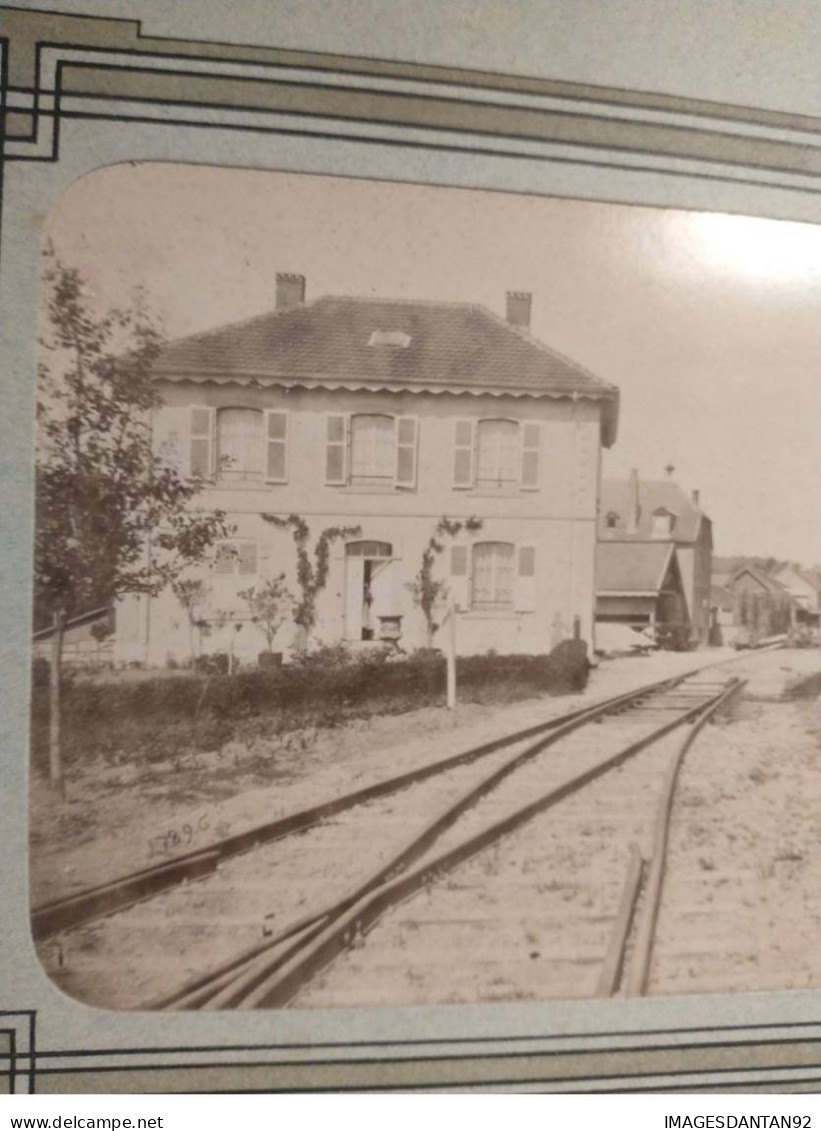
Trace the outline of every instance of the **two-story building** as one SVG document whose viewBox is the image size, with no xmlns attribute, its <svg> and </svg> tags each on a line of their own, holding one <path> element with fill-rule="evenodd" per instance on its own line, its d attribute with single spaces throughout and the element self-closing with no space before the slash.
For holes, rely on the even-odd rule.
<svg viewBox="0 0 821 1131">
<path fill-rule="evenodd" d="M 410 589 L 440 518 L 479 520 L 441 540 L 433 574 L 447 585 L 439 604 L 457 609 L 457 650 L 544 653 L 578 625 L 582 638 L 592 642 L 597 504 L 602 446 L 614 443 L 618 413 L 618 390 L 535 339 L 529 331 L 531 295 L 508 292 L 506 319 L 473 304 L 328 296 L 306 303 L 303 277 L 278 274 L 276 309 L 267 314 L 170 343 L 159 353 L 154 372 L 164 402 L 153 423 L 157 445 L 207 482 L 199 504 L 225 510 L 237 531 L 232 545 L 219 548 L 203 575 L 208 594 L 196 616 L 209 627 L 203 648 L 255 655 L 263 645 L 239 593 L 283 572 L 293 593 L 299 593 L 292 533 L 266 522 L 262 515 L 301 516 L 310 528 L 309 553 L 323 529 L 357 526 L 359 533 L 332 542 L 327 583 L 318 596 L 314 641 L 355 643 L 398 634 L 403 649 L 425 645 L 425 621 Z M 117 656 L 157 664 L 188 654 L 189 620 L 171 592 L 157 598 L 129 597 L 117 612 Z M 287 652 L 294 642 L 293 624 L 285 625 L 275 647 Z"/>
</svg>

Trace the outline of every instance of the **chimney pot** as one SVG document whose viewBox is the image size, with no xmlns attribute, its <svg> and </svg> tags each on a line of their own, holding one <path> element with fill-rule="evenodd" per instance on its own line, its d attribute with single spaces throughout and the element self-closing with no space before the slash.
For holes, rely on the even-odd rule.
<svg viewBox="0 0 821 1131">
<path fill-rule="evenodd" d="M 276 302 L 275 309 L 279 311 L 303 304 L 305 300 L 305 293 L 306 285 L 305 276 L 296 274 L 284 273 L 276 273 Z"/>
<path fill-rule="evenodd" d="M 506 319 L 510 324 L 528 329 L 530 329 L 532 297 L 531 292 L 515 291 L 507 291 L 506 296 Z"/>
<path fill-rule="evenodd" d="M 692 498 L 693 504 L 697 507 L 699 507 L 700 501 L 700 489 L 692 489 Z"/>
</svg>

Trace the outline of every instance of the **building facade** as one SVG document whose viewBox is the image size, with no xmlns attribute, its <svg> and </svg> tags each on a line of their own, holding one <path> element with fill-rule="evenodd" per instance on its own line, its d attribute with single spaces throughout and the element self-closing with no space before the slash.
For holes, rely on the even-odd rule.
<svg viewBox="0 0 821 1131">
<path fill-rule="evenodd" d="M 819 613 L 821 609 L 821 596 L 819 592 L 819 577 L 817 571 L 807 570 L 788 565 L 781 568 L 772 575 L 774 580 L 789 594 L 792 602 L 792 623 L 817 627 L 819 623 Z"/>
<path fill-rule="evenodd" d="M 693 642 L 707 643 L 710 628 L 712 551 L 713 543 L 711 520 L 700 508 L 698 491 L 689 495 L 671 478 L 664 480 L 642 480 L 634 469 L 627 481 L 607 480 L 603 481 L 599 523 L 599 539 L 602 546 L 623 543 L 647 546 L 647 562 L 642 568 L 645 574 L 655 569 L 654 546 L 663 545 L 674 548 L 685 599 L 684 607 L 679 607 L 682 620 L 688 624 Z"/>
<path fill-rule="evenodd" d="M 615 439 L 618 405 L 617 390 L 543 345 L 528 333 L 530 296 L 511 292 L 504 319 L 476 305 L 325 297 L 306 304 L 301 276 L 278 276 L 277 308 L 268 315 L 168 344 L 154 368 L 163 403 L 153 423 L 158 448 L 205 483 L 199 505 L 225 510 L 236 534 L 196 575 L 203 583 L 202 598 L 190 616 L 170 591 L 154 599 L 128 598 L 117 613 L 118 658 L 152 664 L 183 659 L 191 650 L 224 651 L 250 659 L 266 646 L 242 594 L 283 573 L 293 595 L 300 594 L 293 532 L 263 518 L 297 516 L 307 524 L 309 562 L 322 531 L 343 527 L 346 533 L 331 540 L 326 583 L 317 596 L 313 643 L 392 641 L 406 651 L 428 643 L 427 623 L 412 591 L 432 536 L 436 538 L 432 577 L 443 584 L 433 616 L 438 624 L 449 606 L 457 611 L 457 650 L 543 653 L 578 626 L 583 638 L 592 641 L 596 524 L 601 448 Z M 286 654 L 295 646 L 296 626 L 286 618 L 274 646 Z M 443 516 L 460 526 L 456 533 L 436 532 Z"/>
<path fill-rule="evenodd" d="M 799 607 L 795 599 L 781 583 L 779 579 L 751 565 L 744 565 L 735 570 L 718 585 L 713 587 L 712 606 L 714 632 L 723 644 L 748 644 L 787 632 L 791 625 L 796 623 Z"/>
</svg>

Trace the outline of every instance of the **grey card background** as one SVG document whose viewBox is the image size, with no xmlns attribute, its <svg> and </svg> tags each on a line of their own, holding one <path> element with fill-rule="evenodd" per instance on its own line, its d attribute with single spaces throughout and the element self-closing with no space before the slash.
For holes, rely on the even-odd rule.
<svg viewBox="0 0 821 1131">
<path fill-rule="evenodd" d="M 16 1069 L 11 1088 L 62 1091 L 395 1087 L 534 1086 L 541 1088 L 815 1087 L 811 1073 L 821 1060 L 818 993 L 789 993 L 703 999 L 272 1014 L 156 1017 L 97 1011 L 72 1002 L 50 984 L 34 956 L 27 923 L 26 798 L 28 663 L 31 511 L 32 402 L 41 225 L 61 190 L 93 169 L 120 161 L 155 160 L 222 164 L 740 212 L 817 222 L 820 210 L 813 182 L 795 165 L 781 175 L 740 165 L 723 178 L 703 175 L 682 157 L 677 177 L 666 177 L 664 163 L 632 171 L 615 161 L 550 160 L 550 149 L 502 159 L 490 153 L 401 148 L 401 129 L 389 147 L 330 137 L 270 136 L 225 128 L 218 108 L 200 113 L 214 128 L 205 130 L 147 122 L 67 121 L 61 123 L 59 161 L 38 161 L 21 140 L 7 148 L 1 256 L 3 410 L 0 427 L 2 469 L 2 687 L 3 903 L 0 977 L 0 1072 Z M 813 1 L 627 0 L 616 5 L 602 0 L 507 0 L 332 3 L 298 0 L 286 3 L 142 0 L 55 0 L 47 6 L 53 13 L 142 20 L 142 36 L 322 52 L 481 71 L 750 107 L 761 113 L 751 129 L 768 129 L 766 111 L 803 116 L 789 127 L 816 138 L 821 114 L 820 7 Z M 84 28 L 65 39 L 82 52 Z M 118 31 L 99 24 L 94 38 Z M 23 0 L 16 12 L 40 10 Z M 46 22 L 36 39 L 51 40 Z"/>
<path fill-rule="evenodd" d="M 818 47 L 821 30 L 821 9 L 815 0 L 631 0 L 416 0 L 410 4 L 397 0 L 237 0 L 229 5 L 216 0 L 80 0 L 55 0 L 44 5 L 22 0 L 19 7 L 143 20 L 145 33 L 162 36 L 265 45 L 476 69 L 689 97 L 813 115 L 821 111 L 821 76 Z"/>
</svg>

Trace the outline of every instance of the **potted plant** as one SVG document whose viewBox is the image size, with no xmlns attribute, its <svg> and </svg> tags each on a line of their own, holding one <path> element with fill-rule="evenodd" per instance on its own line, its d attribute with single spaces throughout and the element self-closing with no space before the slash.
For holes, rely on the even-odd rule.
<svg viewBox="0 0 821 1131">
<path fill-rule="evenodd" d="M 241 591 L 238 595 L 247 603 L 251 616 L 251 620 L 264 636 L 267 649 L 259 654 L 258 661 L 260 667 L 269 669 L 281 666 L 283 653 L 273 651 L 273 646 L 276 635 L 293 603 L 293 598 L 285 583 L 285 576 L 283 572 L 276 577 L 269 579 L 258 589 L 254 587 Z"/>
</svg>

